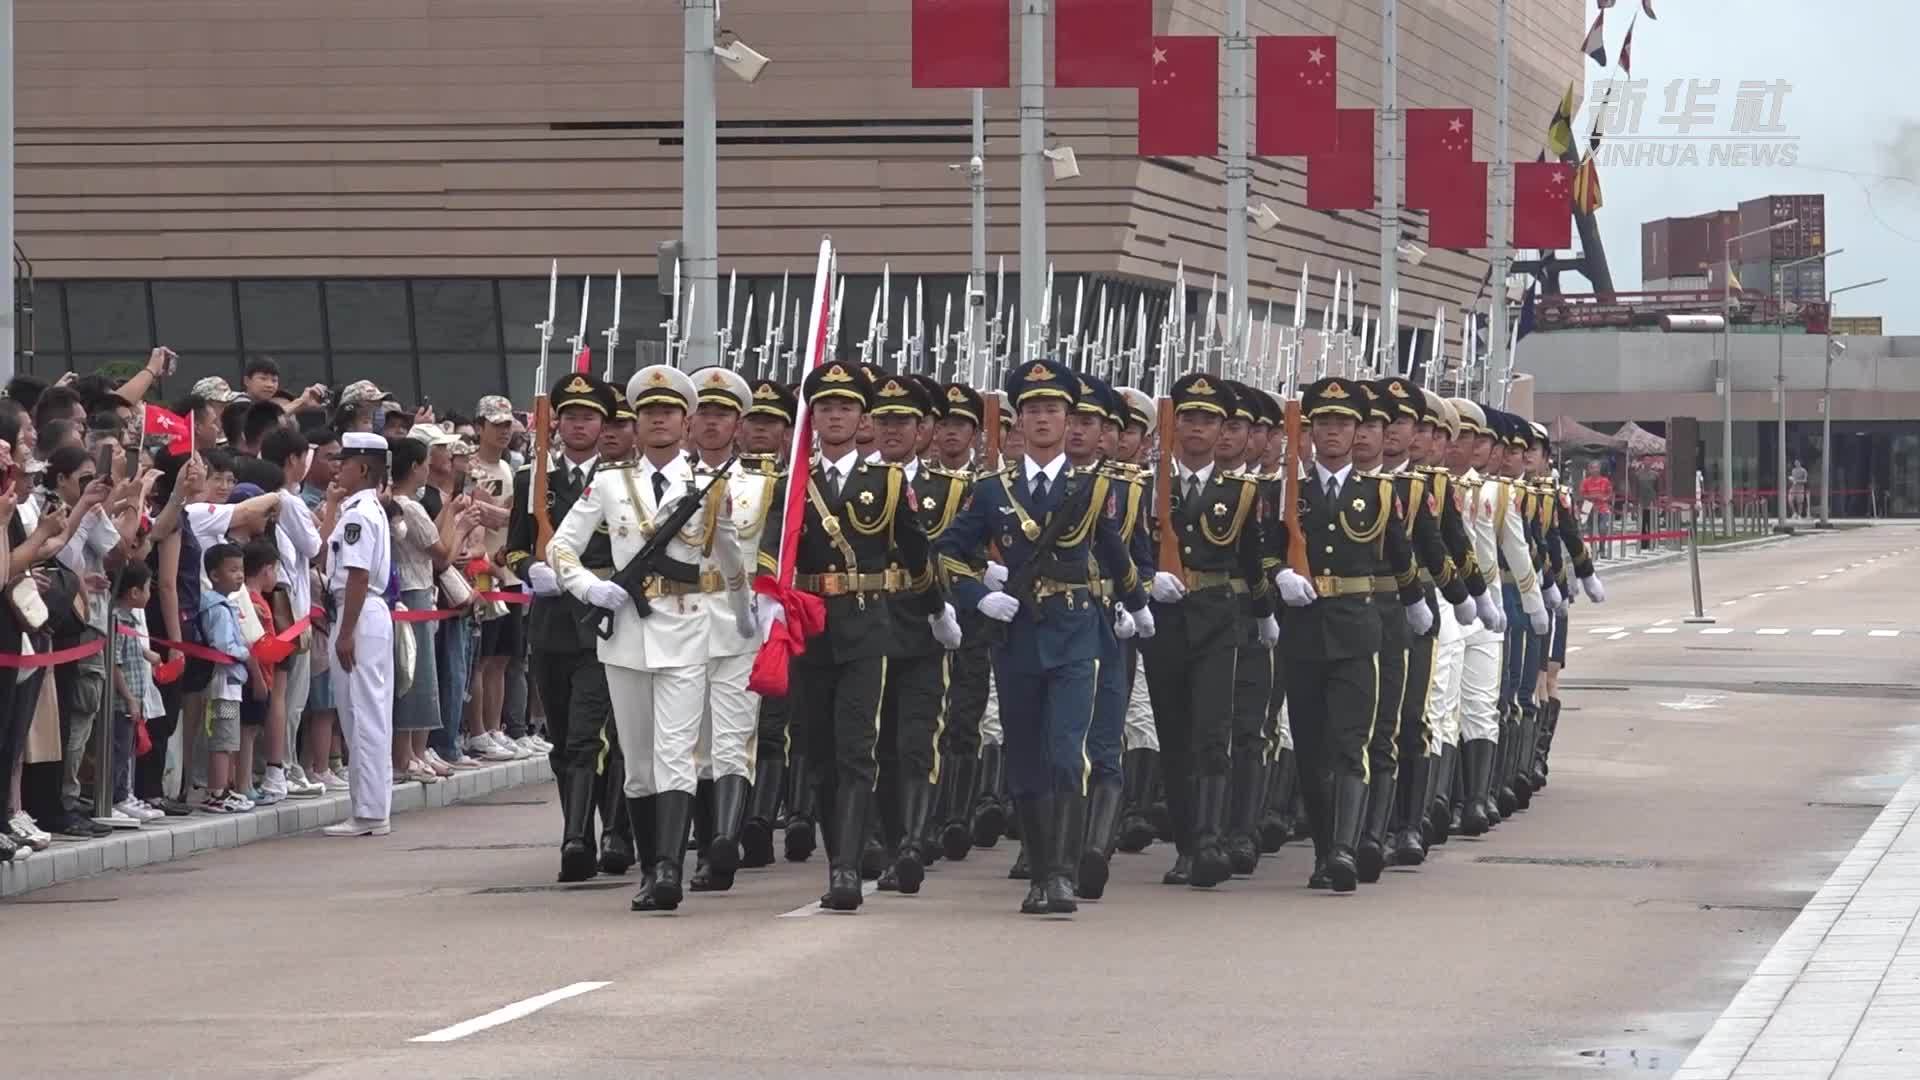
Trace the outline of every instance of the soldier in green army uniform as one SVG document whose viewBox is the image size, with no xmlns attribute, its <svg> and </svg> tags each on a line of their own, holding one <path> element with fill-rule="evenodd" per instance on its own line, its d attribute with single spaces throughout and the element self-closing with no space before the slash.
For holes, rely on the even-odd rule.
<svg viewBox="0 0 1920 1080">
<path fill-rule="evenodd" d="M 963 638 L 961 647 L 948 653 L 949 677 L 939 752 L 941 766 L 925 850 L 936 850 L 947 859 L 963 860 L 974 845 L 969 818 L 982 752 L 980 727 L 990 693 L 991 647 L 983 616 L 971 609 L 958 612 Z M 935 433 L 930 447 L 933 456 L 922 466 L 922 480 L 915 486 L 930 543 L 938 540 L 970 497 L 976 476 L 973 450 L 984 420 L 984 400 L 978 391 L 957 383 L 942 387 L 934 403 Z M 957 579 L 979 580 L 988 568 L 985 550 L 961 556 L 940 554 L 936 573 L 950 586 Z"/>
<path fill-rule="evenodd" d="M 1279 636 L 1263 565 L 1266 550 L 1263 526 L 1255 513 L 1259 492 L 1255 479 L 1218 468 L 1214 456 L 1223 425 L 1236 409 L 1235 392 L 1218 377 L 1193 372 L 1174 384 L 1175 432 L 1161 434 L 1170 449 L 1160 468 L 1170 469 L 1171 507 L 1153 506 L 1156 530 L 1171 528 L 1178 542 L 1180 566 L 1151 565 L 1153 607 L 1158 632 L 1142 648 L 1161 750 L 1168 807 L 1177 847 L 1176 862 L 1162 880 L 1209 889 L 1231 878 L 1231 865 L 1221 842 L 1228 806 L 1235 666 L 1249 608 L 1262 640 L 1270 644 Z"/>
<path fill-rule="evenodd" d="M 1314 460 L 1297 493 L 1299 535 L 1288 539 L 1302 548 L 1311 575 L 1302 575 L 1290 565 L 1278 572 L 1274 582 L 1289 611 L 1283 644 L 1289 708 L 1316 857 L 1309 887 L 1353 891 L 1359 880 L 1356 857 L 1370 777 L 1370 745 L 1378 714 L 1382 617 L 1377 610 L 1376 580 L 1383 556 L 1387 559 L 1400 612 L 1388 616 L 1404 618 L 1415 633 L 1424 633 L 1432 622 L 1407 545 L 1403 510 L 1388 478 L 1363 476 L 1353 463 L 1352 448 L 1356 430 L 1369 414 L 1365 390 L 1354 380 L 1327 377 L 1307 387 L 1302 406 L 1312 429 Z"/>
<path fill-rule="evenodd" d="M 1252 875 L 1261 855 L 1259 828 L 1267 794 L 1269 755 L 1267 724 L 1274 672 L 1273 651 L 1277 641 L 1263 636 L 1251 596 L 1243 598 L 1234 675 L 1230 788 L 1222 844 L 1234 875 Z M 1274 426 L 1262 405 L 1266 396 L 1243 382 L 1228 382 L 1234 398 L 1233 412 L 1222 425 L 1222 434 L 1213 454 L 1216 469 L 1251 484 L 1255 491 L 1254 515 L 1258 528 L 1265 531 L 1262 477 L 1258 474 L 1258 459 Z M 1268 548 L 1263 551 L 1260 579 L 1263 586 L 1278 566 L 1277 555 Z"/>
<path fill-rule="evenodd" d="M 742 867 L 764 867 L 774 862 L 773 834 L 790 773 L 804 773 L 804 762 L 796 753 L 789 737 L 787 698 L 761 697 L 752 801 L 741 831 Z M 774 379 L 760 378 L 751 383 L 752 401 L 741 423 L 739 466 L 775 479 L 783 475 L 797 413 L 797 397 L 791 388 Z M 794 830 L 803 840 L 809 855 L 813 841 L 813 823 L 811 813 L 800 815 L 804 825 Z M 798 790 L 811 790 L 805 785 L 798 785 Z"/>
<path fill-rule="evenodd" d="M 635 861 L 630 823 L 620 794 L 625 775 L 620 754 L 608 752 L 612 722 L 608 690 L 593 631 L 583 628 L 584 602 L 562 592 L 551 566 L 535 557 L 536 523 L 531 511 L 532 469 L 538 464 L 547 466 L 546 510 L 550 524 L 562 521 L 589 483 L 598 462 L 598 445 L 604 425 L 617 405 L 613 389 L 592 374 L 576 373 L 563 378 L 549 394 L 558 449 L 550 463 L 529 463 L 516 472 L 506 543 L 508 568 L 531 585 L 534 596 L 528 617 L 529 673 L 533 689 L 543 703 L 554 748 L 549 757 L 560 790 L 564 824 L 559 881 L 568 882 L 589 879 L 596 871 L 593 822 L 596 806 L 602 809 L 603 833 L 598 868 L 612 874 L 624 873 Z M 611 571 L 614 557 L 604 528 L 593 536 L 580 555 L 584 567 Z"/>
<path fill-rule="evenodd" d="M 777 573 L 787 486 L 805 475 L 807 488 L 795 557 L 794 588 L 823 598 L 826 612 L 825 629 L 809 637 L 792 666 L 789 715 L 806 724 L 811 781 L 828 822 L 829 886 L 821 907 L 839 911 L 857 911 L 862 899 L 859 861 L 867 834 L 877 778 L 877 725 L 899 626 L 894 611 L 940 621 L 946 609 L 929 560 L 929 544 L 900 467 L 863 461 L 857 442 L 873 388 L 855 363 L 831 360 L 810 372 L 803 387 L 821 453 L 805 474 L 793 467 L 775 493 L 761 548 L 761 569 Z M 786 617 L 777 605 L 764 605 L 763 621 Z"/>
</svg>

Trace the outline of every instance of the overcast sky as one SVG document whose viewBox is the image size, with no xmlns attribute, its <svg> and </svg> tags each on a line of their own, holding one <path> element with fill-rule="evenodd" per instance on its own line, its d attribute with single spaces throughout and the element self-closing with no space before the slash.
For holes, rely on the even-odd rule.
<svg viewBox="0 0 1920 1080">
<path fill-rule="evenodd" d="M 1691 146 L 1699 164 L 1605 164 L 1616 148 L 1603 152 L 1601 225 L 1617 286 L 1628 289 L 1640 281 L 1640 225 L 1644 220 L 1701 213 L 1764 195 L 1818 193 L 1827 196 L 1827 247 L 1846 249 L 1827 264 L 1830 289 L 1886 275 L 1890 282 L 1840 298 L 1840 315 L 1885 315 L 1888 333 L 1920 334 L 1920 312 L 1909 298 L 1920 280 L 1920 108 L 1909 91 L 1915 41 L 1920 38 L 1920 2 L 1898 0 L 1653 0 L 1656 22 L 1641 14 L 1633 43 L 1633 74 L 1647 83 L 1643 111 L 1631 134 L 1671 158 Z M 1778 119 L 1788 140 L 1768 140 L 1769 152 L 1795 155 L 1795 166 L 1714 163 L 1713 153 L 1754 153 L 1755 137 L 1734 133 L 1740 83 L 1778 81 L 1789 83 Z M 1618 51 L 1642 0 L 1620 0 L 1607 12 L 1608 71 L 1586 61 L 1588 106 L 1575 130 L 1586 132 L 1597 79 L 1620 78 Z M 1720 81 L 1718 97 L 1699 96 L 1713 121 L 1682 140 L 1668 117 L 1667 85 L 1676 78 L 1683 82 L 1676 104 L 1685 107 L 1688 83 Z M 1770 103 L 1758 118 L 1763 124 L 1772 120 Z"/>
</svg>

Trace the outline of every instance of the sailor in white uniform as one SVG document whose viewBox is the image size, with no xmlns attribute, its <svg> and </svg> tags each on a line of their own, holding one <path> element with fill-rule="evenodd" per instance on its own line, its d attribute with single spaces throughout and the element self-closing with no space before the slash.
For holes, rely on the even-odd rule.
<svg viewBox="0 0 1920 1080">
<path fill-rule="evenodd" d="M 323 830 L 329 836 L 387 835 L 390 831 L 394 697 L 393 628 L 386 594 L 391 572 L 391 531 L 380 493 L 387 480 L 389 444 L 385 436 L 350 431 L 342 436 L 338 481 L 349 492 L 328 543 L 327 586 L 336 616 L 331 637 L 334 661 L 331 673 L 342 731 L 350 757 L 351 818 Z"/>
</svg>

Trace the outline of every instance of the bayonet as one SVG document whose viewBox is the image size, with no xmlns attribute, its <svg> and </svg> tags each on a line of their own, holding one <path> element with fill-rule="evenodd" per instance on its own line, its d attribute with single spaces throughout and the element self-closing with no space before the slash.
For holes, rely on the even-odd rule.
<svg viewBox="0 0 1920 1080">
<path fill-rule="evenodd" d="M 737 268 L 730 270 L 725 322 L 720 330 L 719 355 L 724 360 L 732 343 L 732 332 L 733 318 L 736 310 L 737 288 Z"/>
</svg>

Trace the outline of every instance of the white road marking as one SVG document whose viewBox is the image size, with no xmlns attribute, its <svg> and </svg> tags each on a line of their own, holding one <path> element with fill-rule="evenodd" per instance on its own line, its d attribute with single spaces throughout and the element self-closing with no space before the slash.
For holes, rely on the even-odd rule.
<svg viewBox="0 0 1920 1080">
<path fill-rule="evenodd" d="M 826 909 L 821 908 L 817 901 L 775 916 L 779 918 L 787 918 L 808 917 L 824 913 Z M 864 881 L 862 887 L 862 894 L 863 898 L 872 896 L 877 890 L 877 881 Z"/>
<path fill-rule="evenodd" d="M 1585 648 L 1581 645 L 1569 645 L 1566 650 L 1569 654 L 1577 652 Z"/>
<path fill-rule="evenodd" d="M 1818 580 L 1826 580 L 1830 578 L 1832 574 L 1818 574 Z"/>
<path fill-rule="evenodd" d="M 472 1034 L 522 1018 L 555 1003 L 609 986 L 608 981 L 582 981 L 508 1005 L 485 1014 L 411 1039 L 410 1042 L 442 1043 L 457 1040 Z"/>
<path fill-rule="evenodd" d="M 1845 629 L 1831 628 L 1820 628 L 1812 631 L 1813 636 L 1830 637 L 1842 636 L 1846 633 Z"/>
<path fill-rule="evenodd" d="M 1738 600 L 1726 600 L 1721 603 L 1721 606 L 1730 606 L 1736 604 Z"/>
<path fill-rule="evenodd" d="M 1590 634 L 1601 635 L 1617 634 L 1624 630 L 1624 627 L 1614 626 L 1593 627 L 1588 631 Z"/>
<path fill-rule="evenodd" d="M 1798 586 L 1805 586 L 1810 583 L 1804 579 L 1794 583 Z"/>
<path fill-rule="evenodd" d="M 1651 635 L 1658 634 L 1674 634 L 1678 632 L 1678 628 L 1674 627 L 1669 627 L 1655 626 L 1644 629 L 1643 633 Z"/>
<path fill-rule="evenodd" d="M 1900 636 L 1901 631 L 1896 629 L 1891 630 L 1885 629 L 1875 629 L 1868 632 L 1870 637 L 1876 637 L 1887 638 Z"/>
<path fill-rule="evenodd" d="M 1672 622 L 1673 618 L 1666 618 L 1657 621 L 1652 625 L 1656 627 L 1666 626 Z"/>
<path fill-rule="evenodd" d="M 1736 632 L 1734 628 L 1724 627 L 1708 627 L 1701 630 L 1701 635 L 1730 635 Z"/>
<path fill-rule="evenodd" d="M 1762 592 L 1757 592 L 1753 594 L 1750 594 L 1749 598 L 1761 598 L 1767 595 L 1766 593 Z"/>
<path fill-rule="evenodd" d="M 1783 636 L 1788 634 L 1789 630 L 1785 628 L 1763 628 L 1756 631 L 1756 634 L 1763 636 Z"/>
<path fill-rule="evenodd" d="M 1793 586 L 1784 585 L 1776 586 L 1773 591 L 1785 591 L 1791 588 Z"/>
<path fill-rule="evenodd" d="M 1683 700 L 1678 702 L 1661 702 L 1663 707 L 1679 711 L 1696 711 L 1715 708 L 1724 695 L 1716 694 L 1687 694 Z"/>
<path fill-rule="evenodd" d="M 1608 637 L 1608 640 L 1619 640 L 1631 636 L 1625 631 L 1621 631 L 1613 634 Z"/>
</svg>

